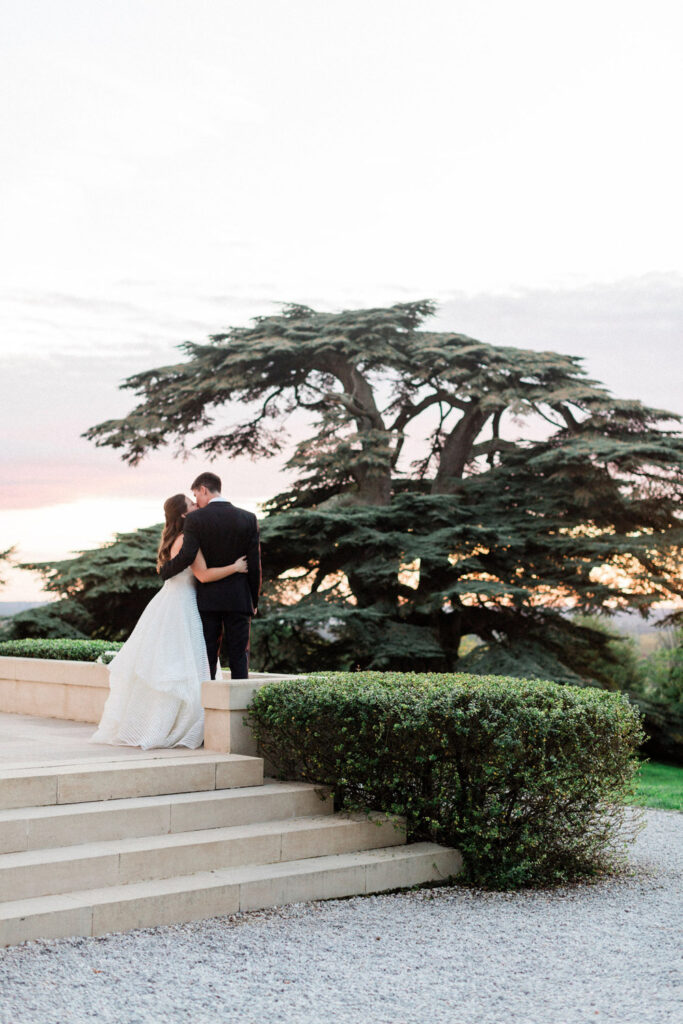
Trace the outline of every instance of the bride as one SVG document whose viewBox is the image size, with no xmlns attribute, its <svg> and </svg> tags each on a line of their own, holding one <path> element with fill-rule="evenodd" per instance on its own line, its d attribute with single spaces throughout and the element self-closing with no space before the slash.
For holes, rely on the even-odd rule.
<svg viewBox="0 0 683 1024">
<path fill-rule="evenodd" d="M 95 743 L 138 746 L 143 749 L 178 746 L 197 748 L 203 743 L 204 716 L 201 701 L 201 683 L 211 678 L 201 620 L 196 602 L 195 578 L 203 582 L 212 582 L 236 573 L 247 573 L 247 559 L 243 556 L 229 566 L 207 568 L 201 549 L 192 565 L 167 581 L 146 607 L 129 638 L 110 664 L 110 692 L 97 730 L 90 740 Z M 168 498 L 164 504 L 165 524 L 158 551 L 157 569 L 179 552 L 183 542 L 183 522 L 186 515 L 197 507 L 183 493 Z"/>
</svg>

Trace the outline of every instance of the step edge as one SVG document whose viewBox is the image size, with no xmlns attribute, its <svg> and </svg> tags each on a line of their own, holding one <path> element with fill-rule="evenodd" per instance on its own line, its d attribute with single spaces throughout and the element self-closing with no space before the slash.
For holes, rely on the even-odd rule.
<svg viewBox="0 0 683 1024">
<path fill-rule="evenodd" d="M 75 890 L 67 893 L 29 897 L 16 901 L 0 903 L 0 920 L 14 920 L 34 908 L 37 913 L 50 913 L 49 903 L 61 904 L 54 909 L 60 910 L 63 903 L 69 910 L 76 906 L 84 909 L 94 905 L 93 900 L 97 896 L 97 905 L 120 902 L 119 896 L 135 898 L 136 894 L 144 895 L 143 890 L 155 889 L 154 895 L 168 895 L 196 889 L 245 884 L 275 877 L 287 877 L 288 872 L 293 875 L 314 874 L 325 868 L 332 870 L 364 865 L 358 861 L 366 862 L 364 866 L 374 866 L 381 863 L 449 855 L 461 856 L 457 849 L 426 842 L 397 846 L 393 846 L 255 865 L 227 868 L 159 879 L 153 879 L 83 890 Z"/>
<path fill-rule="evenodd" d="M 262 757 L 239 754 L 223 754 L 217 753 L 197 756 L 177 757 L 138 758 L 127 760 L 60 763 L 11 769 L 0 769 L 0 787 L 3 781 L 15 781 L 19 779 L 30 779 L 62 775 L 97 774 L 109 771 L 117 773 L 133 770 L 148 770 L 172 767 L 206 766 L 211 764 L 242 763 L 250 761 L 263 761 Z"/>
<path fill-rule="evenodd" d="M 69 804 L 28 805 L 14 808 L 0 808 L 0 824 L 21 820 L 40 820 L 52 817 L 59 818 L 74 814 L 106 813 L 138 809 L 139 806 L 163 806 L 174 803 L 183 804 L 190 804 L 194 801 L 208 803 L 212 800 L 229 801 L 272 795 L 277 792 L 289 794 L 308 791 L 320 791 L 326 788 L 309 783 L 290 782 L 275 782 L 239 787 L 214 789 L 165 794 L 153 794 L 137 797 L 126 797 L 117 799 L 85 801 Z"/>
<path fill-rule="evenodd" d="M 70 846 L 39 848 L 0 854 L 0 871 L 52 864 L 132 853 L 143 853 L 199 845 L 258 837 L 262 835 L 281 835 L 316 829 L 324 830 L 349 828 L 373 819 L 361 814 L 347 816 L 340 814 L 308 815 L 208 829 L 108 840 L 97 840 L 87 843 Z M 393 820 L 380 815 L 379 828 L 388 826 Z"/>
</svg>

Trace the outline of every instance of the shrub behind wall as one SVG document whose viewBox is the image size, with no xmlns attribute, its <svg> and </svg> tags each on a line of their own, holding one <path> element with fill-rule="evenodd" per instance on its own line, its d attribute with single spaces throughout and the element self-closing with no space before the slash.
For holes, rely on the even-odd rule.
<svg viewBox="0 0 683 1024">
<path fill-rule="evenodd" d="M 332 786 L 338 807 L 378 809 L 406 816 L 411 840 L 427 839 L 461 849 L 465 863 L 464 881 L 493 888 L 511 888 L 564 881 L 601 870 L 627 831 L 623 799 L 632 789 L 637 766 L 635 754 L 643 737 L 639 713 L 621 694 L 504 677 L 366 672 L 322 674 L 262 687 L 255 694 L 249 709 L 251 725 L 263 752 L 284 776 Z"/>
<path fill-rule="evenodd" d="M 122 647 L 122 643 L 99 640 L 75 639 L 66 638 L 56 639 L 42 639 L 23 639 L 0 642 L 0 656 L 94 662 L 105 656 L 107 652 L 116 651 Z"/>
</svg>

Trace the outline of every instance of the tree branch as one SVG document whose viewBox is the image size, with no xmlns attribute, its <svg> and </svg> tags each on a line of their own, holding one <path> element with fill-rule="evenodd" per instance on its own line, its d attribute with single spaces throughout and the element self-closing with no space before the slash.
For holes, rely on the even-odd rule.
<svg viewBox="0 0 683 1024">
<path fill-rule="evenodd" d="M 470 457 L 475 458 L 484 455 L 492 455 L 496 452 L 501 451 L 510 451 L 517 450 L 519 446 L 516 443 L 507 441 L 498 437 L 495 437 L 490 440 L 473 445 L 471 449 Z"/>
</svg>

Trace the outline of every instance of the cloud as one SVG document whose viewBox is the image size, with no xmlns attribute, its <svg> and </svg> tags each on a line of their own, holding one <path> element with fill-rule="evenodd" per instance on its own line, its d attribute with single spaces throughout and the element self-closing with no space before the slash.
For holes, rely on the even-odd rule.
<svg viewBox="0 0 683 1024">
<path fill-rule="evenodd" d="M 559 289 L 530 289 L 506 293 L 456 294 L 441 302 L 435 326 L 467 334 L 490 343 L 542 350 L 548 349 L 582 357 L 588 374 L 604 383 L 617 397 L 638 399 L 654 407 L 683 414 L 681 352 L 683 345 L 683 276 L 672 274 L 650 274 L 609 283 L 597 283 Z"/>
</svg>

